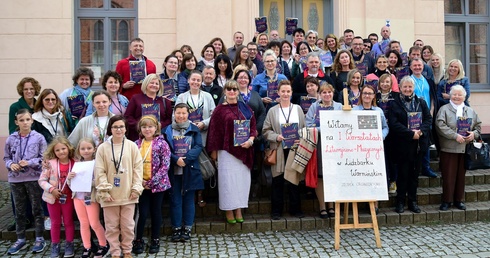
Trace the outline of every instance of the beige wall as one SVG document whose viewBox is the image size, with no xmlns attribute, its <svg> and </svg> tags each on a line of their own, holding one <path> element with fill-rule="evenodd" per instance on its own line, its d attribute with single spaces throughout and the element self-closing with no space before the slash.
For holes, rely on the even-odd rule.
<svg viewBox="0 0 490 258">
<path fill-rule="evenodd" d="M 213 37 L 221 37 L 227 48 L 233 45 L 232 36 L 235 31 L 242 31 L 245 35 L 245 42 L 249 41 L 253 38 L 254 28 L 253 18 L 258 16 L 259 10 L 259 0 L 253 0 L 168 0 L 164 1 L 148 0 L 140 0 L 138 8 L 139 24 L 138 28 L 140 37 L 145 40 L 145 54 L 151 58 L 157 66 L 157 71 L 162 71 L 161 66 L 166 55 L 170 54 L 170 52 L 184 44 L 190 45 L 198 59 L 203 46 L 208 43 Z M 204 14 L 204 10 L 210 10 Z"/>
<path fill-rule="evenodd" d="M 4 126 L 0 126 L 0 146 L 3 146 L 8 133 L 7 126 L 9 105 L 19 98 L 14 87 L 23 76 L 31 76 L 39 80 L 43 88 L 52 88 L 59 92 L 72 84 L 71 77 L 74 70 L 74 11 L 73 0 L 0 0 L 2 12 L 0 19 L 0 55 L 2 59 L 0 63 L 0 77 L 3 91 L 0 96 L 0 121 L 4 121 Z M 182 44 L 191 44 L 197 56 L 205 44 L 215 36 L 222 37 L 227 47 L 232 46 L 232 34 L 238 30 L 244 33 L 246 43 L 252 39 L 254 30 L 253 18 L 259 15 L 259 0 L 138 0 L 138 26 L 139 36 L 145 40 L 145 54 L 156 63 L 160 73 L 164 57 Z M 436 51 L 444 54 L 444 27 L 443 0 L 419 0 L 397 1 L 395 6 L 392 0 L 334 0 L 334 34 L 339 35 L 347 28 L 353 29 L 357 35 L 367 36 L 371 32 L 379 33 L 387 18 L 391 20 L 392 38 L 400 40 L 406 51 L 416 38 L 421 38 L 425 43 L 433 46 Z M 486 112 L 489 108 L 488 100 L 489 93 L 473 93 L 470 100 L 473 107 L 477 110 L 484 124 L 490 124 L 490 112 Z M 0 173 L 0 180 L 5 179 L 5 173 Z M 4 166 L 0 166 L 0 172 L 5 172 Z M 3 156 L 3 148 L 0 148 L 0 156 Z"/>
<path fill-rule="evenodd" d="M 431 45 L 436 50 L 444 55 L 444 0 L 420 0 L 396 1 L 396 5 L 392 0 L 334 0 L 334 34 L 341 35 L 346 28 L 354 29 L 355 34 L 365 37 L 373 32 L 380 35 L 381 27 L 385 25 L 386 20 L 390 20 L 392 34 L 391 38 L 401 42 L 404 51 L 408 51 L 415 39 L 420 38 L 427 44 Z"/>
</svg>

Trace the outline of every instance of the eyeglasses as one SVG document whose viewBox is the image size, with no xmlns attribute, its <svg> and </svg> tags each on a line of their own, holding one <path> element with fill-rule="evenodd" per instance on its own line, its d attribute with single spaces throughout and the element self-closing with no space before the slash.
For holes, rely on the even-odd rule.
<svg viewBox="0 0 490 258">
<path fill-rule="evenodd" d="M 114 130 L 120 131 L 126 128 L 124 127 L 126 126 L 112 126 L 111 128 Z"/>
<path fill-rule="evenodd" d="M 361 94 L 364 94 L 362 95 L 370 96 L 375 95 L 375 93 L 371 93 L 365 92 Z"/>
<path fill-rule="evenodd" d="M 46 98 L 44 99 L 43 100 L 43 101 L 48 102 L 56 102 L 57 101 L 56 98 Z"/>
<path fill-rule="evenodd" d="M 224 88 L 228 91 L 238 91 L 238 88 L 232 87 L 230 88 L 226 87 L 228 88 Z"/>
</svg>

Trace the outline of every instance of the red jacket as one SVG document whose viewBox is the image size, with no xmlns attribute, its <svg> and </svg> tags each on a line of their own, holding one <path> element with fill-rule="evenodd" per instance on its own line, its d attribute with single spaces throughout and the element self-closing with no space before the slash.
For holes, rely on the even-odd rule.
<svg viewBox="0 0 490 258">
<path fill-rule="evenodd" d="M 122 85 L 120 86 L 120 90 L 123 95 L 126 96 L 128 100 L 131 100 L 131 97 L 136 94 L 142 93 L 141 88 L 141 84 L 135 84 L 134 87 L 127 89 L 123 89 L 123 84 L 130 80 L 129 60 L 137 60 L 136 58 L 131 55 L 129 57 L 122 59 L 117 63 L 116 70 L 121 76 L 122 78 Z M 154 63 L 145 56 L 143 56 L 146 62 L 146 68 L 147 74 L 157 73 L 156 72 L 156 67 Z"/>
</svg>

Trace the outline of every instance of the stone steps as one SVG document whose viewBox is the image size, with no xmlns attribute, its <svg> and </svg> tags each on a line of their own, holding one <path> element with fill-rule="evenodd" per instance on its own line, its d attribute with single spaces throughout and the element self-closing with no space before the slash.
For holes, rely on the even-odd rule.
<svg viewBox="0 0 490 258">
<path fill-rule="evenodd" d="M 490 220 L 490 169 L 484 170 L 467 171 L 465 178 L 466 183 L 465 194 L 467 210 L 461 211 L 453 208 L 448 211 L 439 211 L 442 189 L 441 184 L 443 179 L 437 178 L 419 177 L 418 201 L 423 213 L 415 214 L 407 210 L 402 214 L 394 213 L 394 196 L 390 196 L 390 200 L 379 202 L 380 212 L 377 216 L 379 225 L 405 225 L 421 223 L 437 223 L 468 222 Z M 270 188 L 264 187 L 259 187 L 257 197 L 249 200 L 249 208 L 243 211 L 245 223 L 232 225 L 225 223 L 225 212 L 218 209 L 216 189 L 206 190 L 205 195 L 207 205 L 203 208 L 196 207 L 196 219 L 194 232 L 200 234 L 207 233 L 260 232 L 274 230 L 303 230 L 329 228 L 334 228 L 334 219 L 321 219 L 318 215 L 318 200 L 314 199 L 307 199 L 302 194 L 302 208 L 307 217 L 300 219 L 292 217 L 285 213 L 281 220 L 276 221 L 270 220 Z M 161 232 L 168 236 L 171 231 L 169 216 L 168 199 L 164 199 L 164 224 Z M 370 222 L 370 217 L 366 203 L 359 204 L 360 222 Z M 3 229 L 0 233 L 1 239 L 16 240 L 16 234 Z M 2 209 L 0 217 L 12 216 L 10 210 Z M 26 231 L 29 239 L 35 235 L 33 228 Z M 45 237 L 49 240 L 49 231 L 45 231 Z M 78 223 L 77 228 L 76 237 L 79 238 Z M 285 210 L 286 213 L 288 203 L 286 199 Z M 150 225 L 148 220 L 147 231 Z M 352 220 L 352 214 L 349 219 Z"/>
</svg>

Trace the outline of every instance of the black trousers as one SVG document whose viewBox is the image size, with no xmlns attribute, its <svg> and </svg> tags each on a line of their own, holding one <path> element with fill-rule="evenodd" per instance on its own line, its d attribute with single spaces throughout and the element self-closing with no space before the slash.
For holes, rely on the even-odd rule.
<svg viewBox="0 0 490 258">
<path fill-rule="evenodd" d="M 284 206 L 284 185 L 286 184 L 289 200 L 289 213 L 293 215 L 301 211 L 301 202 L 300 197 L 299 186 L 295 185 L 284 179 L 284 174 L 280 175 L 272 178 L 271 209 L 271 213 L 274 214 L 282 215 Z M 284 149 L 284 162 L 286 162 L 289 150 Z"/>
<path fill-rule="evenodd" d="M 405 197 L 407 197 L 409 202 L 416 202 L 417 198 L 418 178 L 421 161 L 426 152 L 425 151 L 421 152 L 416 144 L 411 144 L 413 145 L 407 146 L 409 152 L 407 156 L 403 157 L 399 157 L 398 162 L 398 176 L 396 181 L 397 185 L 397 202 L 405 203 Z"/>
</svg>

